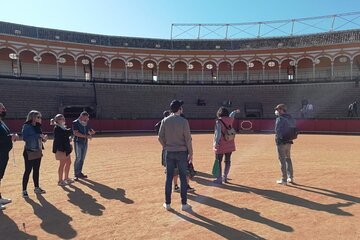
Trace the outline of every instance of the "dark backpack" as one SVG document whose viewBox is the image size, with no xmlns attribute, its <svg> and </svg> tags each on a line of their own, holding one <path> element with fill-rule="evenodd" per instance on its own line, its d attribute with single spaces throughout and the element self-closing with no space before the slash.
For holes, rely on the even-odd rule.
<svg viewBox="0 0 360 240">
<path fill-rule="evenodd" d="M 298 134 L 298 130 L 296 126 L 296 120 L 290 117 L 291 118 L 283 118 L 285 117 L 281 118 L 284 120 L 283 137 L 282 135 L 283 139 L 281 140 L 286 141 L 291 141 L 295 139 L 297 139 Z"/>
</svg>

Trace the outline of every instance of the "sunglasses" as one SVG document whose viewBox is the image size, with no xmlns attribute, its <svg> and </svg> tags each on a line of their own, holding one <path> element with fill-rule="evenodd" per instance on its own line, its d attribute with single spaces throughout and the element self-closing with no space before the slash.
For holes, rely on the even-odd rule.
<svg viewBox="0 0 360 240">
<path fill-rule="evenodd" d="M 35 117 L 38 119 L 39 119 L 43 118 L 40 116 Z"/>
</svg>

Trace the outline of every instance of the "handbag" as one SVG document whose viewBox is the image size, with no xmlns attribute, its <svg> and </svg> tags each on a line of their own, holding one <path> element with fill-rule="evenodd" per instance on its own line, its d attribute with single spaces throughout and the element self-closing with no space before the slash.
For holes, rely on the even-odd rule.
<svg viewBox="0 0 360 240">
<path fill-rule="evenodd" d="M 218 177 L 220 173 L 220 171 L 219 160 L 217 159 L 215 159 L 212 170 L 212 174 L 214 177 Z"/>
<path fill-rule="evenodd" d="M 37 150 L 26 150 L 27 154 L 27 159 L 30 160 L 34 160 L 39 159 L 43 156 L 42 151 L 41 149 Z"/>
</svg>

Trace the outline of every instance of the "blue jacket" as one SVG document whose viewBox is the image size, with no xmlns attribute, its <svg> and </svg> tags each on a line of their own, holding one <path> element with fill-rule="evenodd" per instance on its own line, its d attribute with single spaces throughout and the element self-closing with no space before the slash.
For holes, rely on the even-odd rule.
<svg viewBox="0 0 360 240">
<path fill-rule="evenodd" d="M 77 130 L 78 131 L 82 134 L 87 135 L 89 135 L 88 132 L 91 128 L 89 125 L 84 126 L 81 124 L 79 119 L 75 119 L 77 120 L 73 121 L 72 129 L 73 131 Z M 88 140 L 87 138 L 83 138 L 75 136 L 74 138 L 74 142 L 83 143 L 83 144 L 87 144 Z"/>
<path fill-rule="evenodd" d="M 23 139 L 25 142 L 25 149 L 28 150 L 35 150 L 42 149 L 42 142 L 40 136 L 42 133 L 40 126 L 40 125 L 33 126 L 31 123 L 25 123 L 23 126 L 22 131 Z"/>
<path fill-rule="evenodd" d="M 292 118 L 291 115 L 287 114 L 282 114 L 284 115 L 281 115 L 276 118 L 275 127 L 275 132 L 276 136 L 275 137 L 275 141 L 277 145 L 291 143 L 289 144 L 293 144 L 293 141 L 287 141 L 283 139 L 284 133 L 284 131 L 287 123 L 291 126 L 292 126 L 296 127 L 296 123 L 295 119 Z M 287 122 L 286 124 L 286 120 Z"/>
</svg>

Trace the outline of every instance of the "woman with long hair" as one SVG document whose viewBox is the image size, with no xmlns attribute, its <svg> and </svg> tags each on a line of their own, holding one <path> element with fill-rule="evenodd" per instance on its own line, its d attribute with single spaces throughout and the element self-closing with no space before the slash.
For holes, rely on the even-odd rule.
<svg viewBox="0 0 360 240">
<path fill-rule="evenodd" d="M 228 175 L 230 170 L 231 162 L 231 154 L 236 150 L 235 143 L 234 139 L 230 140 L 226 140 L 225 136 L 225 132 L 228 128 L 232 126 L 236 113 L 240 113 L 239 109 L 232 111 L 229 115 L 229 110 L 224 107 L 220 107 L 217 113 L 217 118 L 215 126 L 214 139 L 213 148 L 215 153 L 215 157 L 219 163 L 219 170 L 220 168 L 219 174 L 214 182 L 221 185 L 223 181 L 226 182 L 228 181 Z M 225 164 L 224 173 L 222 177 L 222 169 L 221 164 L 224 154 L 225 156 Z"/>
<path fill-rule="evenodd" d="M 41 162 L 42 157 L 43 143 L 47 141 L 47 135 L 42 133 L 41 127 L 42 117 L 40 112 L 35 110 L 31 110 L 28 114 L 25 122 L 22 129 L 23 140 L 25 141 L 25 146 L 23 154 L 25 163 L 25 170 L 23 175 L 22 188 L 22 195 L 24 198 L 28 198 L 27 186 L 29 178 L 31 171 L 33 171 L 34 191 L 37 194 L 43 194 L 47 192 L 39 187 L 39 174 Z"/>
<path fill-rule="evenodd" d="M 59 160 L 58 177 L 59 177 L 58 184 L 59 186 L 63 186 L 75 182 L 69 178 L 69 172 L 71 164 L 71 159 L 70 154 L 72 151 L 72 147 L 70 143 L 70 139 L 72 135 L 72 130 L 66 127 L 65 118 L 62 114 L 57 114 L 50 122 L 51 125 L 54 125 L 54 131 L 53 152 L 55 155 L 56 160 Z"/>
</svg>

